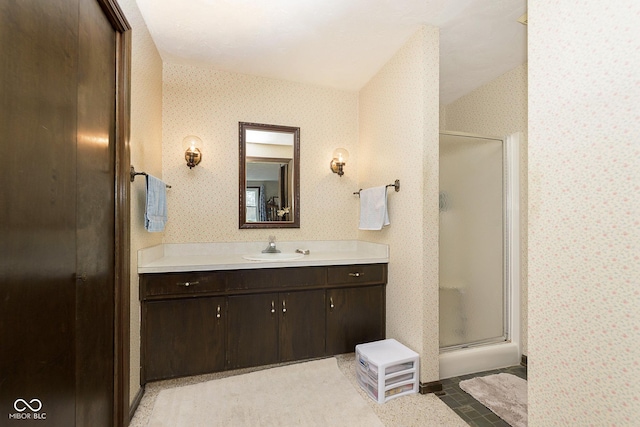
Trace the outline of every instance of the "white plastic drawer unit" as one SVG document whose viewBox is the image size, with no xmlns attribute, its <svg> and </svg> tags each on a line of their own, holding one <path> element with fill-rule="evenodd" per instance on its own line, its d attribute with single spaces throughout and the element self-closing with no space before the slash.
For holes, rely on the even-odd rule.
<svg viewBox="0 0 640 427">
<path fill-rule="evenodd" d="M 419 358 L 418 354 L 393 339 L 388 339 L 380 341 L 356 345 L 356 372 L 359 385 L 363 388 L 372 399 L 379 403 L 383 403 L 393 398 L 418 392 L 419 380 Z"/>
</svg>

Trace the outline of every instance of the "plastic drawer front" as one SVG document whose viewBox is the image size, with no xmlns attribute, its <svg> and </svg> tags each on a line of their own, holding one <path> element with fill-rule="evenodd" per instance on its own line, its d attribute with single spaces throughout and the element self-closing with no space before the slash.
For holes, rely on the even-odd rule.
<svg viewBox="0 0 640 427">
<path fill-rule="evenodd" d="M 383 403 L 392 398 L 417 392 L 419 383 L 419 363 L 418 354 L 392 339 L 357 345 L 356 348 L 356 371 L 358 383 L 372 399 L 379 403 Z"/>
</svg>

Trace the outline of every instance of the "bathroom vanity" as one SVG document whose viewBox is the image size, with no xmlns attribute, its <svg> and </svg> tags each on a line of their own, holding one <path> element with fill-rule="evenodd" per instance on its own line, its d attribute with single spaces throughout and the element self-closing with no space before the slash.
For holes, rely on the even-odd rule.
<svg viewBox="0 0 640 427">
<path fill-rule="evenodd" d="M 140 294 L 142 315 L 141 358 L 141 383 L 163 379 L 353 352 L 356 344 L 385 339 L 385 288 L 387 280 L 388 246 L 358 241 L 335 242 L 279 242 L 277 246 L 285 252 L 295 253 L 294 246 L 308 248 L 311 254 L 292 260 L 274 261 L 247 261 L 242 254 L 260 252 L 254 243 L 164 245 L 139 251 Z"/>
</svg>

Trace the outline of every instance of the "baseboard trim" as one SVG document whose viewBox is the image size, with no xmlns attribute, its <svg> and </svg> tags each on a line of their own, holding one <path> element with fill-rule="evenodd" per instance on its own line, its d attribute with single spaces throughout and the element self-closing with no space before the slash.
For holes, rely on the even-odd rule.
<svg viewBox="0 0 640 427">
<path fill-rule="evenodd" d="M 442 391 L 443 387 L 441 382 L 439 381 L 436 381 L 432 382 L 424 383 L 420 382 L 419 389 L 419 393 L 422 394 L 437 393 Z"/>
<path fill-rule="evenodd" d="M 525 367 L 527 367 L 527 356 L 523 354 L 522 356 L 521 354 L 521 362 L 520 364 Z"/>
<path fill-rule="evenodd" d="M 139 405 L 144 394 L 145 390 L 144 386 L 141 386 L 135 396 L 130 406 L 129 415 L 129 419 L 130 421 L 133 417 Z"/>
</svg>

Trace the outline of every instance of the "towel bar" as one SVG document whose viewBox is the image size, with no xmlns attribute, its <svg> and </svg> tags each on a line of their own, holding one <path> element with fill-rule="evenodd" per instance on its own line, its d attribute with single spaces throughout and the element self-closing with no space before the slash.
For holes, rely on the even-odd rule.
<svg viewBox="0 0 640 427">
<path fill-rule="evenodd" d="M 130 169 L 130 181 L 133 182 L 134 182 L 135 176 L 139 175 L 143 175 L 145 176 L 149 175 L 145 172 L 136 172 L 134 166 L 131 166 Z M 171 186 L 167 184 L 165 184 L 166 186 L 166 188 L 171 188 Z"/>
<path fill-rule="evenodd" d="M 394 187 L 395 191 L 398 192 L 400 191 L 400 182 L 397 178 L 393 184 L 389 184 L 385 186 L 386 188 L 390 187 Z M 361 189 L 356 192 L 352 193 L 355 195 L 360 195 L 360 191 L 362 191 L 362 189 Z"/>
</svg>

